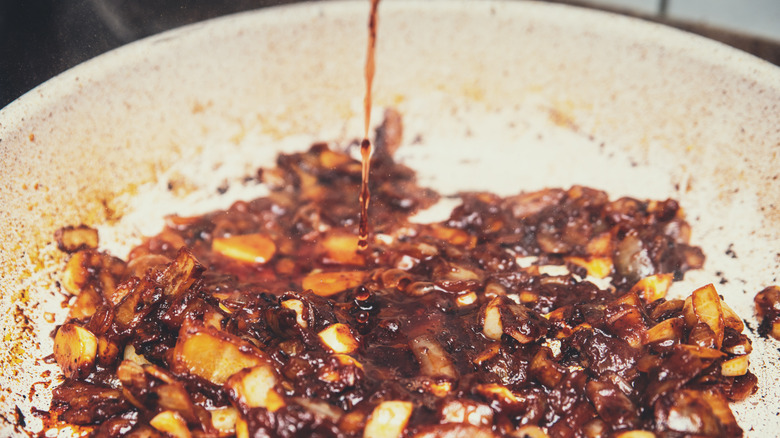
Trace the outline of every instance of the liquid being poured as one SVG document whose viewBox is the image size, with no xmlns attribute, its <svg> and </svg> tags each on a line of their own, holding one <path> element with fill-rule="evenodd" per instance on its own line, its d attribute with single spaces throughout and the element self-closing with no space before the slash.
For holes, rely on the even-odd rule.
<svg viewBox="0 0 780 438">
<path fill-rule="evenodd" d="M 358 244 L 358 249 L 363 250 L 367 248 L 368 242 L 368 217 L 367 213 L 370 194 L 368 183 L 370 168 L 371 143 L 368 138 L 364 138 L 361 143 L 362 175 L 361 188 L 359 196 L 360 210 Z"/>
<path fill-rule="evenodd" d="M 377 17 L 377 8 L 380 0 L 371 0 L 371 7 L 368 28 L 368 43 L 365 67 L 364 68 L 365 84 L 364 109 L 364 137 L 361 143 L 362 175 L 361 182 L 361 188 L 359 196 L 360 208 L 360 213 L 358 243 L 358 250 L 364 250 L 368 245 L 368 206 L 370 198 L 369 181 L 370 165 L 370 161 L 372 146 L 368 136 L 371 116 L 372 96 L 372 86 L 375 68 L 374 56 L 376 39 Z"/>
</svg>

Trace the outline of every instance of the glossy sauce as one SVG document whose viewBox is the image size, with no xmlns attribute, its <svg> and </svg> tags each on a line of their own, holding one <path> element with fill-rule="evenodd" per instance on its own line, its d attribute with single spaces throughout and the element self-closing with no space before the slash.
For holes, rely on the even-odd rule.
<svg viewBox="0 0 780 438">
<path fill-rule="evenodd" d="M 605 193 L 588 188 L 552 189 L 506 197 L 483 193 L 461 194 L 461 203 L 443 223 L 411 224 L 408 217 L 436 202 L 437 194 L 416 184 L 414 172 L 385 155 L 374 161 L 374 196 L 384 201 L 374 206 L 375 232 L 387 237 L 372 242 L 372 250 L 354 254 L 355 186 L 361 175 L 358 161 L 318 143 L 307 152 L 279 155 L 275 168 L 264 169 L 271 194 L 198 217 L 168 218 L 165 230 L 134 249 L 127 263 L 91 248 L 79 250 L 88 276 L 80 295 L 94 294 L 95 304 L 79 300 L 72 308 L 70 324 L 84 328 L 118 349 L 101 351 L 94 366 L 54 388 L 52 410 L 64 421 L 80 425 L 99 424 L 99 436 L 119 437 L 118 430 L 148 431 L 153 417 L 169 406 L 184 406 L 189 428 L 207 437 L 216 434 L 206 408 L 232 406 L 246 422 L 251 436 L 359 437 L 378 402 L 406 400 L 415 406 L 404 436 L 425 436 L 434 429 L 496 438 L 513 434 L 523 424 L 546 430 L 550 436 L 578 436 L 570 432 L 599 427 L 605 437 L 636 428 L 676 437 L 682 415 L 686 424 L 704 423 L 711 436 L 739 436 L 742 432 L 727 409 L 715 417 L 700 399 L 725 407 L 726 400 L 742 400 L 754 390 L 757 378 L 748 372 L 732 377 L 719 373 L 730 352 L 748 351 L 749 339 L 733 327 L 725 328 L 721 351 L 699 345 L 712 338 L 700 324 L 687 328 L 683 300 L 645 302 L 633 289 L 639 271 L 680 276 L 704 263 L 700 250 L 668 234 L 668 230 L 687 228 L 674 201 L 609 200 Z M 256 345 L 271 362 L 285 406 L 274 412 L 244 403 L 237 394 L 188 363 L 209 363 L 210 353 L 181 347 L 185 327 L 188 333 L 219 334 L 218 348 L 251 352 Z M 215 241 L 237 235 L 264 235 L 276 245 L 262 261 L 248 262 L 239 254 L 216 250 Z M 575 262 L 590 259 L 595 251 L 614 263 L 610 286 L 602 289 L 582 278 L 587 274 Z M 337 323 L 347 327 L 357 347 L 347 355 L 334 353 L 319 335 Z M 122 353 L 127 345 L 154 365 L 134 380 Z M 452 411 L 475 410 L 479 426 L 453 423 Z M 640 339 L 661 323 L 678 330 L 643 345 Z M 538 257 L 537 265 L 519 266 L 516 255 Z M 569 274 L 548 275 L 539 266 L 557 265 Z M 304 323 L 299 322 L 297 311 L 284 304 L 297 301 Z M 613 242 L 598 249 L 592 246 L 606 236 Z M 113 291 L 128 291 L 116 304 Z M 189 258 L 196 260 L 197 268 L 186 269 Z M 323 274 L 332 281 L 308 281 Z"/>
</svg>

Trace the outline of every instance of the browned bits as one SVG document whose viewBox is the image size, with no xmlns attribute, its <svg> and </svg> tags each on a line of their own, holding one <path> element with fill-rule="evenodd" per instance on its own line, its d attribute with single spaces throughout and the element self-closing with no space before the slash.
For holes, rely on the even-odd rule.
<svg viewBox="0 0 780 438">
<path fill-rule="evenodd" d="M 98 251 L 87 228 L 64 229 L 58 237 L 72 254 L 63 274 L 63 286 L 74 296 L 69 320 L 56 332 L 54 356 L 68 378 L 54 391 L 52 409 L 66 422 L 96 426 L 96 436 L 248 437 L 253 436 L 394 437 L 500 437 L 612 436 L 630 438 L 685 435 L 738 437 L 742 433 L 727 404 L 751 395 L 758 383 L 749 368 L 752 347 L 739 316 L 721 300 L 712 284 L 695 290 L 688 299 L 666 299 L 671 282 L 704 262 L 700 250 L 688 244 L 689 227 L 675 201 L 610 200 L 604 192 L 579 186 L 503 197 L 488 193 L 465 193 L 447 221 L 434 224 L 411 224 L 408 216 L 438 200 L 438 194 L 416 185 L 414 172 L 391 159 L 401 122 L 388 117 L 372 169 L 372 237 L 365 251 L 357 252 L 359 162 L 322 142 L 303 153 L 279 155 L 275 167 L 260 172 L 271 194 L 198 217 L 169 217 L 163 230 L 134 249 L 126 262 Z M 776 287 L 763 290 L 755 300 L 767 334 L 778 319 L 780 292 Z"/>
<path fill-rule="evenodd" d="M 384 401 L 377 406 L 372 412 L 366 424 L 364 434 L 365 437 L 386 438 L 395 438 L 402 435 L 413 410 L 414 406 L 411 402 L 403 401 Z"/>
<path fill-rule="evenodd" d="M 429 336 L 420 336 L 409 341 L 410 348 L 420 364 L 420 373 L 427 376 L 442 376 L 453 379 L 457 377 L 457 372 L 448 354 L 436 340 Z"/>
<path fill-rule="evenodd" d="M 212 327 L 198 327 L 194 324 L 183 325 L 171 358 L 171 368 L 176 372 L 185 372 L 202 378 L 218 385 L 222 385 L 232 376 L 243 369 L 260 365 L 266 362 L 265 354 L 249 343 L 231 334 L 217 330 Z"/>
<path fill-rule="evenodd" d="M 98 230 L 82 225 L 74 227 L 72 226 L 65 227 L 55 232 L 55 240 L 59 249 L 64 252 L 71 253 L 85 249 L 94 249 L 98 247 L 99 238 L 98 237 Z"/>
<path fill-rule="evenodd" d="M 693 329 L 700 328 L 705 329 L 698 324 L 704 323 L 712 334 L 712 341 L 705 343 L 714 345 L 715 349 L 720 349 L 723 339 L 725 326 L 723 316 L 723 312 L 719 297 L 713 285 L 711 284 L 693 291 L 692 300 L 693 311 L 697 320 Z"/>
<path fill-rule="evenodd" d="M 261 234 L 248 234 L 246 235 L 236 235 L 227 237 L 215 238 L 212 243 L 214 251 L 225 256 L 242 262 L 263 264 L 269 261 L 274 255 L 276 251 L 276 244 L 269 238 Z"/>
<path fill-rule="evenodd" d="M 342 271 L 338 272 L 314 272 L 307 275 L 301 280 L 301 286 L 303 290 L 311 290 L 316 294 L 322 296 L 330 296 L 360 285 L 366 276 L 365 272 L 361 271 Z"/>
<path fill-rule="evenodd" d="M 352 353 L 359 347 L 359 343 L 353 334 L 351 329 L 347 325 L 340 323 L 332 324 L 317 334 L 325 347 L 331 351 L 337 353 Z"/>
<path fill-rule="evenodd" d="M 126 270 L 125 263 L 116 258 L 92 249 L 83 249 L 73 254 L 69 260 L 62 275 L 62 284 L 66 291 L 77 296 L 84 289 L 90 288 L 108 297 L 112 296 L 119 280 L 123 278 Z"/>
<path fill-rule="evenodd" d="M 323 263 L 329 264 L 363 266 L 365 263 L 365 257 L 357 251 L 358 237 L 347 232 L 337 232 L 333 231 L 318 242 L 321 248 L 323 255 Z"/>
<path fill-rule="evenodd" d="M 771 336 L 780 340 L 780 287 L 772 285 L 764 289 L 757 294 L 754 300 L 757 315 L 762 319 L 759 329 L 759 333 L 763 336 Z"/>
<path fill-rule="evenodd" d="M 640 295 L 647 304 L 654 302 L 665 297 L 673 280 L 673 275 L 666 273 L 668 274 L 657 274 L 646 277 L 640 280 L 632 287 L 631 292 L 634 292 Z"/>
<path fill-rule="evenodd" d="M 159 413 L 149 421 L 150 425 L 159 431 L 176 438 L 190 438 L 191 434 L 187 426 L 186 422 L 178 412 L 169 410 L 167 410 Z"/>
<path fill-rule="evenodd" d="M 57 331 L 54 341 L 54 357 L 64 374 L 68 377 L 76 378 L 88 376 L 94 367 L 97 354 L 98 344 L 98 340 L 94 334 L 88 330 L 75 324 L 64 324 Z"/>
<path fill-rule="evenodd" d="M 238 403 L 251 408 L 261 407 L 273 412 L 281 408 L 285 405 L 284 399 L 277 393 L 275 388 L 277 381 L 274 368 L 269 364 L 263 364 L 249 368 L 245 368 L 233 374 L 224 385 Z"/>
</svg>

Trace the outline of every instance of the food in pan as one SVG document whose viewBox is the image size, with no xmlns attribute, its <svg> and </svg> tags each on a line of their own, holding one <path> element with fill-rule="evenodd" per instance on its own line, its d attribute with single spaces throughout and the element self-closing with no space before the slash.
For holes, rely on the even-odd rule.
<svg viewBox="0 0 780 438">
<path fill-rule="evenodd" d="M 773 285 L 766 288 L 759 292 L 754 299 L 757 314 L 761 319 L 761 323 L 758 330 L 763 337 L 768 335 L 780 340 L 780 287 Z"/>
<path fill-rule="evenodd" d="M 689 242 L 690 228 L 677 201 L 611 200 L 603 191 L 578 186 L 500 197 L 490 193 L 461 193 L 459 204 L 442 223 L 414 223 L 413 214 L 436 203 L 440 195 L 417 184 L 414 172 L 392 158 L 400 140 L 397 119 L 380 127 L 372 169 L 371 236 L 366 250 L 357 251 L 358 203 L 362 164 L 335 146 L 317 143 L 304 153 L 280 154 L 274 167 L 260 170 L 258 178 L 271 189 L 269 195 L 197 217 L 168 216 L 166 228 L 132 250 L 125 260 L 99 250 L 96 232 L 88 227 L 65 227 L 57 236 L 60 248 L 72 254 L 63 273 L 62 287 L 75 296 L 68 320 L 54 333 L 54 356 L 66 378 L 54 391 L 52 414 L 59 421 L 92 427 L 94 436 L 254 437 L 331 436 L 399 437 L 596 436 L 741 436 L 728 402 L 745 399 L 756 387 L 756 378 L 748 369 L 751 344 L 740 318 L 722 301 L 713 285 L 704 285 L 683 299 L 665 298 L 671 283 L 704 263 L 704 254 Z"/>
</svg>

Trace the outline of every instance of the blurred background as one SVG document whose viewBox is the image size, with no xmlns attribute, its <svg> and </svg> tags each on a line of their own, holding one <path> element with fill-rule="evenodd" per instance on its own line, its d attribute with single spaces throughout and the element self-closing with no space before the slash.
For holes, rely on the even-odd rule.
<svg viewBox="0 0 780 438">
<path fill-rule="evenodd" d="M 0 0 L 0 108 L 46 80 L 79 63 L 134 40 L 175 27 L 231 13 L 294 2 L 293 0 Z M 621 13 L 667 24 L 718 40 L 780 65 L 780 0 L 548 0 L 556 2 L 596 8 Z"/>
</svg>

